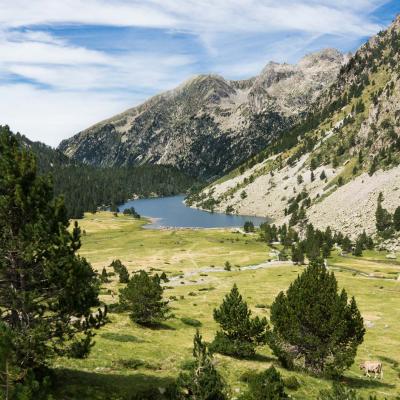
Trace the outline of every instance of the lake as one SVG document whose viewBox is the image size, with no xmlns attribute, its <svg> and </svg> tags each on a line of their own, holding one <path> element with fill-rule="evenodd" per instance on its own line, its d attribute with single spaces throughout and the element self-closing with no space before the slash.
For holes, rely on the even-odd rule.
<svg viewBox="0 0 400 400">
<path fill-rule="evenodd" d="M 242 227 L 245 221 L 252 221 L 257 227 L 260 223 L 265 222 L 268 218 L 250 216 L 234 215 L 230 215 L 218 213 L 212 213 L 188 207 L 183 204 L 184 196 L 182 195 L 168 197 L 132 200 L 119 207 L 121 212 L 127 208 L 134 207 L 137 212 L 142 216 L 154 219 L 152 223 L 145 225 L 145 228 L 154 229 L 159 229 L 163 227 L 192 228 L 208 228 L 231 227 Z"/>
</svg>

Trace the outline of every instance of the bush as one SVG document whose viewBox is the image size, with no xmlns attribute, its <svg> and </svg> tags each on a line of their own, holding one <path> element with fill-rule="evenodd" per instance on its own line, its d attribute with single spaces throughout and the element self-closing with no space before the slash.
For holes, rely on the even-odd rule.
<svg viewBox="0 0 400 400">
<path fill-rule="evenodd" d="M 234 356 L 240 358 L 244 358 L 252 356 L 255 354 L 255 347 L 252 343 L 243 341 L 239 339 L 231 339 L 222 332 L 217 332 L 217 333 L 213 341 L 210 345 L 210 350 L 214 353 L 218 353 L 226 355 Z"/>
<path fill-rule="evenodd" d="M 194 340 L 193 355 L 195 359 L 193 365 L 189 367 L 188 372 L 181 373 L 177 379 L 176 398 L 181 399 L 217 400 L 227 400 L 225 383 L 213 365 L 212 355 L 203 341 L 199 331 L 197 331 Z"/>
<path fill-rule="evenodd" d="M 289 389 L 292 390 L 297 390 L 300 388 L 300 384 L 296 377 L 295 376 L 292 376 L 288 377 L 283 380 L 284 382 L 284 386 Z"/>
<path fill-rule="evenodd" d="M 351 389 L 346 388 L 344 385 L 335 382 L 330 390 L 321 390 L 318 397 L 318 400 L 363 400 L 363 398 L 358 396 L 356 391 Z M 373 397 L 370 396 L 368 399 L 373 400 Z"/>
<path fill-rule="evenodd" d="M 85 336 L 84 338 L 79 339 L 75 339 L 72 343 L 69 349 L 68 355 L 72 358 L 81 359 L 87 358 L 90 353 L 91 348 L 94 346 L 95 342 L 92 340 L 95 335 L 89 331 Z"/>
<path fill-rule="evenodd" d="M 224 266 L 224 270 L 229 271 L 231 271 L 231 267 L 232 267 L 229 261 L 226 261 Z"/>
<path fill-rule="evenodd" d="M 182 317 L 181 320 L 185 325 L 187 325 L 195 327 L 199 327 L 203 324 L 198 320 L 187 317 Z"/>
<path fill-rule="evenodd" d="M 284 387 L 284 383 L 279 372 L 272 366 L 262 373 L 249 377 L 249 385 L 248 390 L 245 394 L 240 397 L 240 400 L 278 400 L 289 399 L 288 395 L 285 392 Z"/>
</svg>

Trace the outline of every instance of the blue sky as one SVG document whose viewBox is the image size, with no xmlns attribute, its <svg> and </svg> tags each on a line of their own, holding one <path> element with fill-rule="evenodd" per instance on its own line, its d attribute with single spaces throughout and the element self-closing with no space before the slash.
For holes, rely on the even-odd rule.
<svg viewBox="0 0 400 400">
<path fill-rule="evenodd" d="M 307 53 L 327 47 L 335 47 L 345 52 L 354 50 L 369 37 L 387 26 L 400 11 L 400 0 L 127 0 L 28 0 L 0 0 L 0 123 L 9 125 L 32 139 L 56 146 L 60 141 L 101 120 L 136 105 L 152 95 L 176 86 L 193 75 L 201 73 L 216 73 L 230 79 L 239 79 L 254 76 L 270 61 L 294 63 Z"/>
</svg>

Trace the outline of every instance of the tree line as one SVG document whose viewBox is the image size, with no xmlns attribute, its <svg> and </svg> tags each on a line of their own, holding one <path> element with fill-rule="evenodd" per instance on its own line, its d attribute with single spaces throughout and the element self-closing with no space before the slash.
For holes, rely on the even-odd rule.
<svg viewBox="0 0 400 400">
<path fill-rule="evenodd" d="M 123 203 L 135 195 L 142 197 L 148 197 L 154 195 L 167 196 L 185 193 L 194 185 L 199 184 L 196 180 L 172 166 L 164 165 L 146 165 L 134 167 L 96 167 L 77 163 L 71 160 L 61 152 L 39 142 L 33 142 L 19 134 L 13 134 L 7 126 L 0 126 L 0 131 L 15 137 L 22 147 L 32 152 L 36 158 L 36 164 L 39 174 L 51 176 L 53 183 L 54 197 L 63 196 L 68 218 L 82 218 L 85 212 L 95 212 L 100 206 L 116 206 Z"/>
</svg>

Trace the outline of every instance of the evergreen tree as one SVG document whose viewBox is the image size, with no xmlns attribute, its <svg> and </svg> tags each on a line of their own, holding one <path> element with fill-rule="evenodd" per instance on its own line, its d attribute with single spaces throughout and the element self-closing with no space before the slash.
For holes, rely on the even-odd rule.
<svg viewBox="0 0 400 400">
<path fill-rule="evenodd" d="M 382 207 L 383 196 L 381 192 L 378 197 L 378 202 L 376 211 L 375 215 L 376 219 L 376 227 L 379 234 L 383 234 L 386 232 L 385 231 L 389 230 L 392 224 L 392 218 L 390 214 L 387 210 Z"/>
<path fill-rule="evenodd" d="M 142 325 L 152 325 L 168 318 L 169 307 L 168 306 L 168 301 L 163 301 L 163 288 L 160 283 L 160 279 L 158 275 L 150 276 L 147 272 L 142 270 L 132 276 L 129 281 L 126 287 L 120 290 L 120 302 L 122 307 L 130 312 L 130 318 L 135 322 Z"/>
<path fill-rule="evenodd" d="M 90 328 L 99 326 L 102 322 L 104 314 L 100 312 L 98 318 L 91 317 L 91 307 L 98 305 L 99 283 L 96 273 L 85 259 L 75 254 L 80 247 L 80 229 L 76 223 L 72 231 L 68 229 L 69 223 L 64 205 L 61 199 L 54 200 L 52 186 L 47 178 L 38 176 L 35 159 L 27 150 L 22 149 L 16 138 L 7 131 L 1 131 L 0 136 L 0 295 L 1 320 L 12 333 L 11 338 L 13 357 L 18 368 L 23 371 L 46 363 L 51 356 L 68 351 L 68 341 L 74 338 L 77 333 L 82 332 L 89 334 Z M 74 324 L 73 319 L 84 322 Z"/>
<path fill-rule="evenodd" d="M 363 252 L 363 243 L 362 239 L 359 238 L 356 242 L 355 246 L 353 250 L 353 255 L 357 257 L 361 257 Z"/>
<path fill-rule="evenodd" d="M 311 263 L 307 268 L 290 286 L 286 293 L 281 292 L 274 301 L 271 308 L 271 321 L 274 329 L 269 337 L 269 345 L 274 352 L 287 367 L 300 366 L 315 374 L 325 374 L 331 376 L 340 375 L 343 371 L 351 366 L 354 361 L 358 345 L 362 343 L 365 331 L 361 315 L 353 297 L 349 303 L 346 291 L 343 289 L 339 295 L 336 278 L 333 273 L 329 273 L 324 266 L 322 260 L 318 260 Z"/>
<path fill-rule="evenodd" d="M 121 261 L 118 258 L 117 260 L 113 260 L 110 266 L 113 268 L 115 273 L 118 274 L 120 283 L 128 283 L 129 281 L 129 273 L 125 265 L 123 265 Z"/>
<path fill-rule="evenodd" d="M 254 229 L 254 225 L 252 221 L 246 221 L 244 224 L 244 230 L 246 233 L 253 232 L 254 232 L 255 228 Z"/>
<path fill-rule="evenodd" d="M 240 400 L 280 400 L 289 399 L 289 396 L 285 392 L 284 383 L 279 372 L 272 366 L 265 371 L 250 378 L 247 392 L 242 396 L 241 395 Z"/>
<path fill-rule="evenodd" d="M 325 180 L 327 178 L 326 174 L 327 173 L 323 170 L 320 175 L 320 180 Z"/>
<path fill-rule="evenodd" d="M 396 231 L 400 231 L 400 206 L 398 207 L 397 207 L 394 213 L 393 218 L 393 226 Z"/>
<path fill-rule="evenodd" d="M 198 330 L 197 329 L 194 339 L 193 355 L 195 359 L 193 365 L 188 373 L 181 373 L 178 378 L 177 383 L 177 395 L 178 399 L 205 400 L 223 400 L 227 399 L 225 384 L 213 364 L 212 356 L 202 338 Z"/>
<path fill-rule="evenodd" d="M 218 309 L 214 309 L 214 319 L 220 325 L 221 330 L 217 332 L 216 336 L 211 346 L 211 350 L 219 353 L 241 357 L 246 357 L 254 355 L 256 347 L 266 343 L 266 336 L 268 325 L 266 318 L 261 319 L 258 317 L 252 318 L 246 302 L 244 302 L 235 283 L 230 293 L 226 296 L 221 305 Z"/>
</svg>

